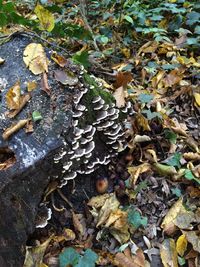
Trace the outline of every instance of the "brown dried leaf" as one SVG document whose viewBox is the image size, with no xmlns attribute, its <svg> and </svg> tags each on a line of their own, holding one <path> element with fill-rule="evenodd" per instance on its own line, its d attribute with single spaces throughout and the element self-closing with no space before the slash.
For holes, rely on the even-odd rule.
<svg viewBox="0 0 200 267">
<path fill-rule="evenodd" d="M 8 115 L 9 118 L 12 118 L 16 116 L 23 108 L 28 102 L 30 100 L 31 96 L 30 94 L 27 94 L 20 96 L 20 103 L 18 109 L 14 110 L 13 112 L 9 112 Z"/>
<path fill-rule="evenodd" d="M 133 78 L 132 74 L 129 72 L 118 72 L 116 76 L 116 82 L 114 83 L 114 87 L 117 88 L 122 87 L 126 88 L 129 82 L 131 82 Z"/>
</svg>

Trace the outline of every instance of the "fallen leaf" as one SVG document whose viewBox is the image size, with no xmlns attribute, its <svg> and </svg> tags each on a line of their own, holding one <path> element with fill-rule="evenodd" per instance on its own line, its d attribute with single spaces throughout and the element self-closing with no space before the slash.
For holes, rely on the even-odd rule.
<svg viewBox="0 0 200 267">
<path fill-rule="evenodd" d="M 200 252 L 200 238 L 199 231 L 182 231 L 186 238 L 188 242 L 192 244 L 194 250 L 198 252 L 199 254 Z"/>
<path fill-rule="evenodd" d="M 114 87 L 116 88 L 123 87 L 125 89 L 127 87 L 128 83 L 132 81 L 133 77 L 131 73 L 129 72 L 118 72 L 116 76 L 116 82 L 114 83 Z"/>
<path fill-rule="evenodd" d="M 114 97 L 116 101 L 116 106 L 119 108 L 124 107 L 126 102 L 125 101 L 125 95 L 123 86 L 122 86 L 118 88 L 117 88 L 113 94 Z"/>
<path fill-rule="evenodd" d="M 7 106 L 10 110 L 16 109 L 15 110 L 19 108 L 20 104 L 20 97 L 21 93 L 20 86 L 20 82 L 18 81 L 14 84 L 15 85 L 11 87 L 6 94 L 6 98 Z"/>
<path fill-rule="evenodd" d="M 23 54 L 23 58 L 24 62 L 26 65 L 35 75 L 40 74 L 46 71 L 47 73 L 48 71 L 48 60 L 46 57 L 44 49 L 42 45 L 41 44 L 33 43 L 28 44 L 25 49 Z"/>
<path fill-rule="evenodd" d="M 65 67 L 66 63 L 67 65 L 67 60 L 62 56 L 58 54 L 54 51 L 51 56 L 51 60 L 52 59 L 61 67 Z"/>
<path fill-rule="evenodd" d="M 120 204 L 116 197 L 116 195 L 112 193 L 113 194 L 110 194 L 109 198 L 105 200 L 105 202 L 103 206 L 102 207 L 99 212 L 98 221 L 96 226 L 98 227 L 103 224 L 106 223 L 107 220 L 112 212 L 117 210 Z"/>
<path fill-rule="evenodd" d="M 179 236 L 178 240 L 176 242 L 176 249 L 177 253 L 181 256 L 183 256 L 187 248 L 187 240 L 185 235 L 184 234 L 180 236 Z"/>
<path fill-rule="evenodd" d="M 165 266 L 163 267 L 178 267 L 178 256 L 175 247 L 175 241 L 172 239 L 165 239 L 162 244 L 160 248 L 160 253 L 163 265 Z"/>
<path fill-rule="evenodd" d="M 28 267 L 39 266 L 37 267 L 41 266 L 43 259 L 44 254 L 49 244 L 53 237 L 54 236 L 50 236 L 46 241 L 39 245 L 35 247 L 26 247 L 26 252 L 25 261 L 23 267 Z"/>
<path fill-rule="evenodd" d="M 187 208 L 184 207 L 182 198 L 181 198 L 176 202 L 175 202 L 173 206 L 170 208 L 163 221 L 161 225 L 161 226 L 165 232 L 167 232 L 169 235 L 169 230 L 176 229 L 176 227 L 180 228 L 181 229 L 190 229 L 191 225 L 191 223 L 196 221 L 195 216 L 195 214 L 191 211 L 185 209 Z"/>
<path fill-rule="evenodd" d="M 151 165 L 148 163 L 143 163 L 143 164 L 136 166 L 132 167 L 128 167 L 128 171 L 131 176 L 130 183 L 130 185 L 135 186 L 136 183 L 139 177 L 139 175 L 148 171 L 148 172 L 151 171 Z"/>
</svg>

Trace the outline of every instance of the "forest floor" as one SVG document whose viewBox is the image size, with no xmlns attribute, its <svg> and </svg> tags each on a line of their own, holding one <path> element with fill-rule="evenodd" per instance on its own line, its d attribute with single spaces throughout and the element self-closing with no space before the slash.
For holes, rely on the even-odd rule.
<svg viewBox="0 0 200 267">
<path fill-rule="evenodd" d="M 27 19 L 37 18 L 40 26 L 42 38 L 68 50 L 73 59 L 81 64 L 103 84 L 114 96 L 118 107 L 122 107 L 128 100 L 133 103 L 134 115 L 128 117 L 126 125 L 126 135 L 128 147 L 113 160 L 101 177 L 97 179 L 95 195 L 83 202 L 81 210 L 72 207 L 67 191 L 57 192 L 57 196 L 50 197 L 53 207 L 53 218 L 44 229 L 36 231 L 29 241 L 24 267 L 36 266 L 40 267 L 93 266 L 154 267 L 159 266 L 170 267 L 183 266 L 196 267 L 200 266 L 199 254 L 200 250 L 200 163 L 200 71 L 199 39 L 200 29 L 199 21 L 200 15 L 199 6 L 192 2 L 184 5 L 181 1 L 167 1 L 163 4 L 158 1 L 159 7 L 140 5 L 133 15 L 130 11 L 130 1 L 122 1 L 124 5 L 108 1 L 99 5 L 95 2 L 88 8 L 81 0 L 79 5 L 65 4 L 52 4 L 56 1 L 44 1 L 47 5 L 33 10 L 29 5 L 18 5 L 18 12 Z M 4 25 L 2 33 L 7 34 L 21 29 L 18 24 L 9 28 Z M 84 178 L 79 177 L 72 190 L 77 193 L 76 184 Z M 178 16 L 183 20 L 180 24 L 177 20 Z M 60 30 L 65 26 L 67 32 Z M 141 22 L 144 15 L 147 20 Z M 55 24 L 61 21 L 64 25 Z M 170 7 L 172 12 L 166 10 Z M 72 197 L 72 205 L 75 198 Z"/>
</svg>

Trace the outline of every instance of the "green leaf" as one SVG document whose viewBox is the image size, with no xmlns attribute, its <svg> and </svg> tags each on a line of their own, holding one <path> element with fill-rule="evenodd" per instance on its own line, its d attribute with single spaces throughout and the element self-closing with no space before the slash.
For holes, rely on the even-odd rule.
<svg viewBox="0 0 200 267">
<path fill-rule="evenodd" d="M 181 266 L 185 265 L 186 261 L 183 257 L 178 256 L 178 262 L 180 266 Z"/>
<path fill-rule="evenodd" d="M 153 118 L 157 118 L 156 117 L 161 119 L 162 117 L 160 113 L 156 112 L 151 112 L 151 110 L 143 110 L 142 113 L 145 114 L 146 114 L 148 120 L 152 120 Z"/>
<path fill-rule="evenodd" d="M 80 52 L 80 51 L 76 53 L 72 58 L 75 62 L 80 64 L 84 66 L 86 68 L 87 68 L 91 65 L 88 59 L 89 57 L 88 53 L 89 52 L 85 51 Z"/>
<path fill-rule="evenodd" d="M 166 139 L 170 139 L 168 140 L 173 144 L 175 144 L 177 139 L 177 135 L 172 131 L 169 129 L 165 129 L 164 131 L 165 137 Z"/>
<path fill-rule="evenodd" d="M 187 169 L 186 171 L 185 169 L 185 172 L 184 177 L 189 180 L 193 180 L 197 182 L 199 184 L 200 184 L 200 180 L 195 177 L 192 172 L 193 171 L 191 171 Z"/>
<path fill-rule="evenodd" d="M 147 218 L 140 215 L 140 213 L 134 209 L 129 209 L 128 214 L 128 223 L 133 226 L 133 227 L 137 229 L 137 228 L 141 226 L 145 227 L 147 224 Z"/>
<path fill-rule="evenodd" d="M 76 251 L 76 250 L 70 247 L 65 249 L 64 250 L 59 256 L 59 267 L 65 267 L 71 265 L 74 267 L 78 263 L 80 256 Z"/>
<path fill-rule="evenodd" d="M 36 121 L 34 122 L 41 120 L 42 120 L 42 116 L 40 112 L 38 111 L 34 111 L 32 114 L 33 121 Z"/>
<path fill-rule="evenodd" d="M 177 174 L 177 173 L 176 169 L 172 166 L 168 166 L 163 164 L 158 163 L 154 163 L 153 165 L 155 169 L 159 174 L 164 175 L 164 176 Z"/>
<path fill-rule="evenodd" d="M 181 166 L 180 162 L 181 156 L 181 154 L 179 153 L 175 153 L 173 156 L 168 159 L 165 160 L 165 163 L 167 163 L 167 165 L 176 167 L 180 168 Z"/>
<path fill-rule="evenodd" d="M 132 18 L 130 16 L 126 15 L 124 17 L 125 20 L 132 24 L 134 24 L 134 22 Z"/>
<path fill-rule="evenodd" d="M 138 100 L 142 103 L 148 103 L 155 97 L 153 95 L 147 94 L 141 94 L 138 96 Z"/>
<path fill-rule="evenodd" d="M 84 254 L 84 255 L 79 258 L 79 260 L 78 264 L 75 265 L 75 267 L 95 267 L 95 262 L 97 261 L 98 257 L 98 255 L 90 249 L 87 249 Z"/>
</svg>

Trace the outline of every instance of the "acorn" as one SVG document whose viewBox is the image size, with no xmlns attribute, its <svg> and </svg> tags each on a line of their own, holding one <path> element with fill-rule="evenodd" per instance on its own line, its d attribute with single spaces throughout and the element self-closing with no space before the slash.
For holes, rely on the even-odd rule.
<svg viewBox="0 0 200 267">
<path fill-rule="evenodd" d="M 98 193 L 102 194 L 106 192 L 108 188 L 108 180 L 105 176 L 104 178 L 98 178 L 96 182 L 96 189 Z"/>
</svg>

